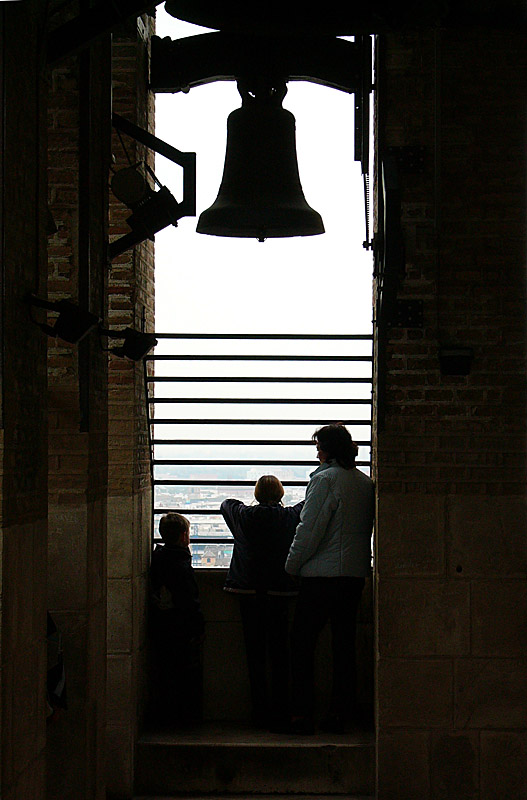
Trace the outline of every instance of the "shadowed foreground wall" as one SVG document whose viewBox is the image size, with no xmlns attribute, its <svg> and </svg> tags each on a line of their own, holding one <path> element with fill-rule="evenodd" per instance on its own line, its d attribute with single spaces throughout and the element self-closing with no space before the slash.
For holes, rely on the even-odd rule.
<svg viewBox="0 0 527 800">
<path fill-rule="evenodd" d="M 31 320 L 24 294 L 45 292 L 45 136 L 39 137 L 45 122 L 45 88 L 39 67 L 40 27 L 43 21 L 36 1 L 23 4 L 1 4 L 15 7 L 8 13 L 0 7 L 0 94 L 2 109 L 17 109 L 8 128 L 2 124 L 0 132 L 0 324 L 1 328 L 0 445 L 1 502 L 0 554 L 1 562 L 1 699 L 0 722 L 2 766 L 0 780 L 0 795 L 7 800 L 42 797 L 45 779 L 45 728 L 47 487 L 46 442 L 47 431 L 45 338 Z"/>
<path fill-rule="evenodd" d="M 386 36 L 378 49 L 378 145 L 381 158 L 390 151 L 404 157 L 404 147 L 422 148 L 422 169 L 400 160 L 402 223 L 406 257 L 398 298 L 423 301 L 424 323 L 419 327 L 392 328 L 388 338 L 385 418 L 377 417 L 377 648 L 378 800 L 509 800 L 527 797 L 525 766 L 527 693 L 527 592 L 525 476 L 526 414 L 525 380 L 526 124 L 527 39 L 523 34 L 468 30 Z M 441 375 L 438 356 L 442 344 L 473 348 L 474 358 L 469 376 Z"/>
</svg>

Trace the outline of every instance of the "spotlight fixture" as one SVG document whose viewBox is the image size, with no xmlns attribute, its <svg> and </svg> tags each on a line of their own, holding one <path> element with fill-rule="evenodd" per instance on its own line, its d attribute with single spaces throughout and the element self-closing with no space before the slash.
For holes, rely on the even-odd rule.
<svg viewBox="0 0 527 800">
<path fill-rule="evenodd" d="M 110 184 L 111 189 L 116 198 L 132 209 L 152 193 L 146 179 L 137 168 L 141 165 L 137 164 L 122 169 L 116 172 L 111 179 Z"/>
<path fill-rule="evenodd" d="M 133 212 L 126 222 L 132 230 L 108 245 L 108 256 L 110 261 L 129 249 L 147 239 L 153 240 L 155 234 L 169 225 L 177 226 L 178 220 L 182 217 L 195 215 L 195 193 L 196 158 L 195 153 L 184 153 L 135 125 L 114 112 L 112 116 L 113 125 L 119 133 L 124 133 L 157 153 L 162 155 L 183 168 L 183 199 L 179 203 L 166 186 L 162 186 L 147 163 L 143 162 L 144 172 L 149 172 L 158 188 L 158 192 L 149 186 L 145 176 L 140 170 L 141 163 L 133 164 L 115 173 L 110 184 L 112 193 Z"/>
<path fill-rule="evenodd" d="M 109 348 L 109 351 L 120 357 L 127 358 L 133 361 L 138 361 L 144 358 L 151 349 L 157 345 L 158 341 L 153 334 L 138 331 L 132 328 L 128 327 L 120 331 L 114 331 L 107 329 L 99 328 L 99 333 L 112 339 L 118 339 L 123 340 L 123 345 L 113 348 Z"/>
<path fill-rule="evenodd" d="M 131 233 L 126 234 L 119 239 L 109 244 L 109 256 L 111 260 L 133 246 L 147 239 L 153 240 L 156 233 L 171 224 L 177 227 L 177 223 L 181 215 L 179 211 L 179 204 L 166 186 L 162 186 L 157 192 L 148 187 L 145 196 L 133 207 L 133 213 L 126 221 L 131 229 Z"/>
<path fill-rule="evenodd" d="M 325 233 L 321 215 L 310 207 L 305 199 L 300 181 L 297 161 L 295 135 L 295 119 L 292 113 L 282 107 L 282 101 L 287 91 L 285 81 L 277 81 L 275 85 L 248 86 L 238 81 L 238 89 L 242 98 L 242 106 L 229 115 L 227 125 L 227 145 L 223 177 L 215 203 L 200 215 L 196 231 L 201 233 L 219 236 L 256 238 L 260 241 L 271 238 L 315 235 Z"/>
<path fill-rule="evenodd" d="M 29 293 L 25 299 L 31 306 L 57 312 L 58 316 L 53 326 L 35 321 L 42 331 L 48 335 L 60 338 L 67 342 L 76 344 L 94 329 L 100 322 L 100 318 L 90 312 L 84 310 L 68 300 L 52 301 L 45 300 Z"/>
</svg>

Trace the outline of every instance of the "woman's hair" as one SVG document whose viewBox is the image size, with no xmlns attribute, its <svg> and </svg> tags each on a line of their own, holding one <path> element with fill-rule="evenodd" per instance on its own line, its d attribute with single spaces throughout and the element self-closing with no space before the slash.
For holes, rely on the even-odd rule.
<svg viewBox="0 0 527 800">
<path fill-rule="evenodd" d="M 256 500 L 260 503 L 279 503 L 284 495 L 284 489 L 279 479 L 272 475 L 265 475 L 260 477 L 256 483 L 254 493 Z"/>
<path fill-rule="evenodd" d="M 312 436 L 313 441 L 319 444 L 321 449 L 327 454 L 329 458 L 334 458 L 339 465 L 347 469 L 354 467 L 356 457 L 358 453 L 358 446 L 352 439 L 351 435 L 344 425 L 338 424 L 331 424 L 318 429 Z"/>
<path fill-rule="evenodd" d="M 190 525 L 187 518 L 175 512 L 170 512 L 161 517 L 159 524 L 159 532 L 164 542 L 172 544 L 176 543 L 188 532 Z"/>
</svg>

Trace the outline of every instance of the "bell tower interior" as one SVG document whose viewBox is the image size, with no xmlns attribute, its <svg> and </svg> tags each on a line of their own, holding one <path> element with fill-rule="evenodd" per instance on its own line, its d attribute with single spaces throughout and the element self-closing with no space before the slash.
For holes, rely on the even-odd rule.
<svg viewBox="0 0 527 800">
<path fill-rule="evenodd" d="M 134 0 L 115 3 L 15 0 L 0 5 L 2 123 L 0 127 L 1 365 L 1 702 L 2 794 L 10 800 L 95 800 L 198 795 L 204 784 L 183 785 L 183 774 L 209 780 L 206 793 L 248 794 L 255 775 L 271 776 L 258 793 L 371 797 L 381 800 L 501 800 L 526 797 L 527 628 L 525 315 L 526 305 L 525 8 L 513 0 L 483 5 L 472 2 L 359 6 L 334 2 L 314 11 L 297 3 L 254 5 L 166 0 L 166 10 L 212 30 L 190 46 L 156 39 L 153 6 Z M 370 609 L 362 619 L 372 636 L 374 727 L 366 758 L 362 749 L 333 741 L 321 754 L 294 741 L 275 749 L 247 736 L 219 762 L 205 759 L 192 743 L 144 739 L 148 662 L 146 613 L 154 504 L 144 366 L 155 325 L 154 238 L 160 248 L 165 229 L 193 215 L 193 146 L 178 140 L 178 122 L 168 142 L 154 131 L 155 92 L 207 92 L 211 79 L 232 79 L 250 56 L 300 84 L 309 79 L 360 101 L 350 148 L 362 163 L 365 99 L 370 96 L 365 43 L 375 37 L 375 104 L 370 236 L 373 249 L 372 469 L 377 495 L 374 573 Z M 207 612 L 218 624 L 215 647 L 225 655 L 234 625 L 218 577 L 202 569 Z M 166 158 L 184 170 L 183 192 L 157 185 L 155 156 L 165 143 Z M 115 172 L 141 163 L 145 180 L 120 186 L 132 209 L 109 189 Z M 322 352 L 310 340 L 304 355 L 341 355 L 335 340 L 324 340 Z M 237 243 L 273 253 L 274 237 L 264 243 L 240 238 Z M 302 183 L 306 198 L 330 227 L 318 197 Z M 236 676 L 218 688 L 225 706 L 239 681 Z M 198 235 L 214 244 L 213 264 L 228 236 Z M 49 684 L 48 664 L 60 677 L 65 666 L 67 703 L 59 680 Z M 251 261 L 238 279 L 252 298 Z M 199 261 L 181 265 L 174 250 L 174 271 L 200 271 Z M 176 291 L 172 300 L 175 321 L 186 296 Z M 304 783 L 292 785 L 292 763 Z M 224 290 L 218 281 L 210 283 L 219 298 Z M 316 244 L 315 234 L 295 239 Z M 252 377 L 297 377 L 254 373 Z"/>
</svg>

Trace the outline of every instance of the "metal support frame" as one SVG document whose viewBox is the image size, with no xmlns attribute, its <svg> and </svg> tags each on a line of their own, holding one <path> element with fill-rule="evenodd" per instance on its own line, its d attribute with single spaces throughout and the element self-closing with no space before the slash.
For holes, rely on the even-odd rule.
<svg viewBox="0 0 527 800">
<path fill-rule="evenodd" d="M 183 200 L 179 204 L 180 216 L 195 216 L 196 212 L 196 152 L 183 152 L 157 137 L 146 130 L 136 125 L 115 112 L 112 115 L 112 126 L 139 142 L 148 148 L 175 163 L 183 168 Z"/>
<path fill-rule="evenodd" d="M 334 37 L 312 36 L 277 36 L 253 34 L 232 34 L 221 32 L 215 32 L 173 40 L 169 38 L 152 37 L 152 53 L 150 83 L 154 92 L 171 92 L 186 91 L 194 87 L 219 80 L 245 80 L 264 75 L 280 80 L 301 80 L 313 82 L 349 93 L 361 90 L 364 65 L 364 50 L 362 40 L 371 37 L 360 37 L 360 42 L 352 42 Z"/>
<path fill-rule="evenodd" d="M 377 291 L 375 313 L 375 321 L 377 332 L 377 427 L 382 430 L 384 423 L 386 384 L 386 354 L 389 328 L 395 323 L 397 306 L 397 291 L 405 271 L 405 254 L 401 223 L 401 193 L 397 160 L 393 154 L 387 153 L 381 158 L 379 202 L 379 214 L 380 228 L 376 235 L 375 256 L 375 276 L 377 280 Z"/>
<path fill-rule="evenodd" d="M 186 216 L 195 216 L 196 212 L 196 152 L 183 152 L 118 114 L 112 113 L 112 125 L 118 130 L 139 142 L 149 149 L 165 157 L 183 168 L 183 200 L 177 204 L 177 219 Z M 143 241 L 145 237 L 141 231 L 132 231 L 109 244 L 108 252 L 110 261 L 126 250 Z M 168 191 L 164 186 L 160 191 Z"/>
<path fill-rule="evenodd" d="M 191 88 L 219 80 L 233 80 L 256 83 L 263 74 L 275 83 L 299 80 L 308 81 L 355 95 L 355 135 L 354 158 L 361 163 L 365 191 L 366 239 L 365 246 L 369 247 L 369 186 L 367 177 L 369 172 L 370 96 L 372 89 L 372 38 L 368 35 L 358 35 L 353 42 L 332 36 L 310 35 L 277 35 L 248 33 L 228 33 L 220 31 L 174 40 L 153 36 L 152 43 L 150 86 L 154 92 L 188 92 Z"/>
</svg>

